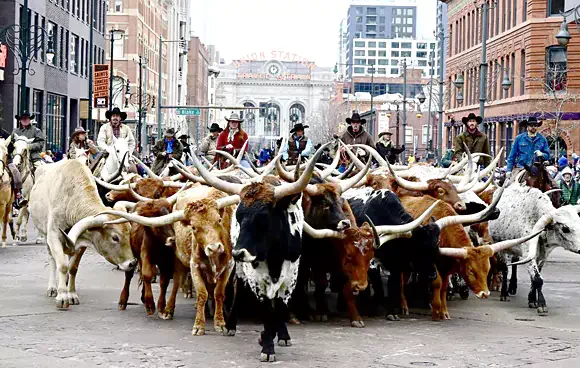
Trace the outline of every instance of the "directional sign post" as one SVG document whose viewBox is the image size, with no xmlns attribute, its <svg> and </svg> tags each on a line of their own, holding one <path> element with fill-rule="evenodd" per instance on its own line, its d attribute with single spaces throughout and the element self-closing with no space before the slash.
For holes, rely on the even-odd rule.
<svg viewBox="0 0 580 368">
<path fill-rule="evenodd" d="M 176 115 L 198 116 L 202 115 L 201 114 L 201 109 L 197 108 L 176 108 Z"/>
</svg>

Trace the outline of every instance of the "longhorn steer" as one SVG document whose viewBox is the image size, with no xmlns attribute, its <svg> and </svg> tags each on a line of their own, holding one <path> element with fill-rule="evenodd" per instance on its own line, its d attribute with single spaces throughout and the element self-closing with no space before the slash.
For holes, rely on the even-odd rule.
<svg viewBox="0 0 580 368">
<path fill-rule="evenodd" d="M 103 224 L 116 218 L 108 215 L 95 216 L 106 209 L 99 197 L 96 185 L 91 173 L 87 166 L 76 160 L 68 160 L 39 167 L 36 174 L 37 178 L 30 195 L 30 210 L 33 221 L 39 232 L 46 236 L 49 249 L 49 273 L 48 296 L 56 296 L 56 308 L 66 308 L 71 304 L 79 304 L 75 281 L 80 260 L 86 248 L 91 246 L 111 263 L 119 266 L 120 270 L 127 271 L 133 269 L 137 263 L 132 253 L 130 245 L 130 226 L 126 224 L 113 224 L 105 226 Z M 58 289 L 54 279 L 58 269 Z M 73 257 L 69 265 L 69 256 Z M 67 286 L 67 275 L 70 276 Z"/>
<path fill-rule="evenodd" d="M 579 206 L 566 205 L 556 209 L 548 196 L 536 188 L 522 187 L 516 184 L 508 187 L 498 206 L 501 212 L 497 221 L 492 221 L 489 225 L 490 233 L 495 241 L 499 241 L 520 236 L 530 232 L 545 228 L 546 232 L 539 237 L 519 247 L 513 249 L 510 253 L 519 257 L 526 253 L 525 260 L 513 263 L 516 265 L 529 263 L 528 269 L 531 279 L 531 287 L 528 297 L 528 304 L 530 308 L 537 308 L 538 314 L 547 314 L 548 310 L 542 290 L 543 282 L 541 271 L 549 255 L 555 248 L 560 246 L 569 251 L 580 254 L 580 226 L 578 219 Z M 507 296 L 505 281 L 502 287 L 502 296 Z"/>
<path fill-rule="evenodd" d="M 172 226 L 167 225 L 160 227 L 148 227 L 133 221 L 131 225 L 131 246 L 133 253 L 139 261 L 139 267 L 143 284 L 142 301 L 149 316 L 155 312 L 155 305 L 151 285 L 153 279 L 156 275 L 156 265 L 160 268 L 160 292 L 157 305 L 160 313 L 164 313 L 166 304 L 166 291 L 173 274 L 174 256 L 173 248 L 166 246 L 166 239 L 175 235 Z M 167 215 L 172 211 L 172 204 L 164 199 L 136 203 L 133 214 L 145 217 L 155 217 Z M 125 271 L 125 283 L 119 299 L 118 307 L 121 311 L 126 309 L 129 296 L 130 284 L 134 271 Z"/>
</svg>

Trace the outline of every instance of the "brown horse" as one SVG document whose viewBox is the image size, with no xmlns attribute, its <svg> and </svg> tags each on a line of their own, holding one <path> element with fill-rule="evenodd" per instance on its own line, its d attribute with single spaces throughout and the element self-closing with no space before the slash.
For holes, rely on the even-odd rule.
<svg viewBox="0 0 580 368">
<path fill-rule="evenodd" d="M 14 193 L 12 187 L 12 180 L 7 168 L 8 152 L 8 147 L 11 141 L 11 136 L 6 139 L 0 139 L 0 163 L 1 167 L 0 178 L 0 220 L 2 224 L 2 248 L 6 248 L 6 244 L 7 234 L 6 236 L 7 227 L 10 226 L 13 240 L 15 236 L 13 226 L 11 219 L 12 204 L 14 200 Z"/>
<path fill-rule="evenodd" d="M 547 170 L 545 162 L 534 162 L 533 166 L 524 165 L 526 172 L 524 178 L 526 185 L 531 187 L 536 188 L 543 192 L 547 192 L 559 188 Z M 552 203 L 556 209 L 560 207 L 560 191 L 554 191 L 549 194 Z"/>
</svg>

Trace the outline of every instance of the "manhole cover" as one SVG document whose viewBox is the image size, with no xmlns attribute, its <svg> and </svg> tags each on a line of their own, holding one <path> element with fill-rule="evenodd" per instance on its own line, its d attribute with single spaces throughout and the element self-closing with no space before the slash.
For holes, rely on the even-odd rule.
<svg viewBox="0 0 580 368">
<path fill-rule="evenodd" d="M 523 318 L 515 318 L 516 321 L 535 321 L 535 319 Z"/>
<path fill-rule="evenodd" d="M 437 366 L 437 364 L 432 362 L 411 362 L 408 364 L 416 366 L 430 367 Z"/>
</svg>

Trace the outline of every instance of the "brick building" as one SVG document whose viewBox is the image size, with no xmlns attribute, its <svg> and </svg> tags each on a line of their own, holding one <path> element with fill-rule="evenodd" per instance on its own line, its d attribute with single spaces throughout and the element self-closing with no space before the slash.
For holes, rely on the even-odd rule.
<svg viewBox="0 0 580 368">
<path fill-rule="evenodd" d="M 192 37 L 189 43 L 187 81 L 188 79 L 187 92 L 187 105 L 192 106 L 208 106 L 208 72 L 210 57 L 208 50 L 198 37 Z M 188 117 L 188 122 L 192 136 L 192 141 L 198 142 L 204 137 L 206 129 L 206 125 L 208 125 L 208 109 L 201 109 L 201 115 L 196 117 L 192 116 Z"/>
<path fill-rule="evenodd" d="M 580 80 L 580 36 L 572 24 L 570 28 L 572 38 L 567 48 L 559 46 L 555 37 L 562 22 L 559 12 L 564 10 L 564 1 L 542 0 L 499 0 L 489 11 L 487 51 L 488 74 L 484 124 L 479 128 L 489 136 L 493 153 L 504 147 L 508 153 L 515 137 L 521 131 L 517 123 L 533 115 L 545 121 L 539 132 L 545 135 L 553 149 L 557 146 L 566 149 L 569 154 L 580 149 L 580 131 L 574 128 L 580 121 L 580 109 L 574 101 L 579 94 Z M 444 147 L 452 148 L 453 138 L 463 130 L 462 117 L 479 111 L 479 71 L 481 59 L 481 2 L 454 0 L 440 0 L 448 5 L 446 84 L 451 85 L 462 73 L 465 83 L 462 89 L 464 100 L 462 104 L 457 101 L 458 89 L 450 88 L 446 101 L 448 118 L 444 130 Z M 507 74 L 512 84 L 507 91 L 502 88 L 502 82 Z M 561 118 L 559 129 L 555 129 L 555 119 L 559 112 Z"/>
</svg>

